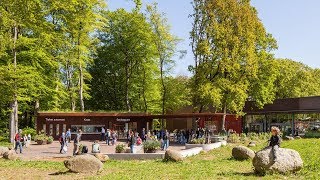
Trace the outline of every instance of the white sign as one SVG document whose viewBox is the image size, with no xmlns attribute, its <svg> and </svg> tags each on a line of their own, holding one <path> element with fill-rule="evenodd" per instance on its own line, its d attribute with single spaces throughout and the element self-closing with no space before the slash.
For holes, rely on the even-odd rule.
<svg viewBox="0 0 320 180">
<path fill-rule="evenodd" d="M 84 118 L 84 121 L 91 121 L 91 119 Z"/>
<path fill-rule="evenodd" d="M 65 119 L 59 119 L 49 118 L 45 118 L 47 122 L 54 122 L 65 121 Z"/>
<path fill-rule="evenodd" d="M 116 121 L 121 122 L 130 122 L 130 119 L 123 119 L 117 118 Z"/>
</svg>

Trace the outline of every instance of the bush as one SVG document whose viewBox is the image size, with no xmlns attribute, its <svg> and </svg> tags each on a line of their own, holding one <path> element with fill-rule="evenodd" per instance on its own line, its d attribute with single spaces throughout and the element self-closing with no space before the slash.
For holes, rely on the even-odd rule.
<svg viewBox="0 0 320 180">
<path fill-rule="evenodd" d="M 54 139 L 53 138 L 52 136 L 48 136 L 42 133 L 37 135 L 34 137 L 35 142 L 36 141 L 39 141 L 38 144 L 44 144 L 48 143 L 48 144 L 52 143 Z M 44 143 L 39 143 L 42 141 Z"/>
<path fill-rule="evenodd" d="M 47 139 L 47 143 L 50 144 L 53 142 L 54 138 L 52 136 L 48 136 Z"/>
<path fill-rule="evenodd" d="M 246 141 L 247 139 L 247 137 L 245 133 L 241 133 L 240 136 L 240 140 L 242 141 Z"/>
<path fill-rule="evenodd" d="M 304 136 L 306 138 L 320 138 L 320 132 L 316 130 L 312 131 L 312 130 L 308 131 L 307 131 Z"/>
<path fill-rule="evenodd" d="M 240 140 L 240 138 L 238 134 L 236 133 L 232 133 L 234 134 L 230 134 L 228 138 L 228 142 L 233 143 L 238 143 Z"/>
<path fill-rule="evenodd" d="M 190 144 L 205 144 L 205 138 L 200 138 L 196 139 L 192 139 L 190 142 Z"/>
<path fill-rule="evenodd" d="M 27 127 L 22 130 L 22 134 L 26 134 L 26 135 L 30 134 L 32 139 L 34 139 L 37 134 L 35 129 L 28 127 Z"/>
<path fill-rule="evenodd" d="M 153 153 L 158 149 L 159 149 L 161 144 L 160 143 L 159 141 L 153 140 L 149 140 L 143 143 L 144 152 L 147 153 Z"/>
<path fill-rule="evenodd" d="M 46 135 L 41 133 L 41 134 L 36 135 L 34 138 L 35 141 L 47 141 L 48 136 L 46 136 Z"/>
<path fill-rule="evenodd" d="M 124 153 L 125 151 L 125 144 L 120 144 L 116 145 L 116 149 L 115 147 L 116 153 Z"/>
</svg>

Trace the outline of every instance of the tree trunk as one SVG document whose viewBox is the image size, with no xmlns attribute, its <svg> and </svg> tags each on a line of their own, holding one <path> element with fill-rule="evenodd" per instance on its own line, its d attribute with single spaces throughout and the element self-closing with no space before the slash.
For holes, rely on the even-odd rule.
<svg viewBox="0 0 320 180">
<path fill-rule="evenodd" d="M 148 108 L 147 103 L 145 91 L 146 83 L 146 73 L 144 68 L 143 71 L 144 74 L 143 79 L 143 93 L 144 107 L 144 112 L 147 112 Z"/>
<path fill-rule="evenodd" d="M 129 77 L 130 79 L 129 70 L 129 63 L 127 59 L 126 61 L 126 101 L 127 111 L 130 112 L 131 112 L 131 109 L 129 95 L 129 79 L 130 81 Z"/>
<path fill-rule="evenodd" d="M 10 105 L 11 110 L 10 117 L 10 124 L 9 122 L 10 130 L 10 142 L 13 143 L 15 134 L 18 130 L 18 111 L 17 92 L 17 87 L 15 79 L 14 81 L 14 94 L 13 96 L 14 98 Z M 16 74 L 17 64 L 17 58 L 16 43 L 18 36 L 18 29 L 16 23 L 13 28 L 13 50 L 12 48 L 13 58 L 14 74 Z"/>
<path fill-rule="evenodd" d="M 79 32 L 78 41 L 78 54 L 79 70 L 79 95 L 80 101 L 81 111 L 84 112 L 84 107 L 83 92 L 83 70 L 81 61 L 80 56 L 80 34 Z"/>
<path fill-rule="evenodd" d="M 223 109 L 222 124 L 222 129 L 221 127 L 222 132 L 225 132 L 226 131 L 225 127 L 226 113 L 227 110 L 226 103 L 224 103 Z"/>
<path fill-rule="evenodd" d="M 80 77 L 79 82 L 80 87 L 79 90 L 79 95 L 80 99 L 81 111 L 84 112 L 84 107 L 85 109 L 84 105 L 83 94 L 83 72 L 81 64 L 81 61 L 79 66 L 80 70 L 80 75 L 79 79 Z"/>
</svg>

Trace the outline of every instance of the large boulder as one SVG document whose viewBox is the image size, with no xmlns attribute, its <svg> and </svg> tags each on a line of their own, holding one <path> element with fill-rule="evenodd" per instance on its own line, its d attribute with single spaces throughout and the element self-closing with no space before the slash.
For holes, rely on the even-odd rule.
<svg viewBox="0 0 320 180">
<path fill-rule="evenodd" d="M 235 159 L 240 160 L 250 159 L 254 158 L 255 154 L 256 153 L 252 150 L 244 146 L 240 145 L 235 147 L 232 150 L 232 155 Z"/>
<path fill-rule="evenodd" d="M 108 155 L 100 154 L 102 153 L 97 153 L 93 155 L 102 162 L 105 162 L 109 160 L 109 159 Z"/>
<path fill-rule="evenodd" d="M 4 147 L 0 146 L 0 156 L 3 156 L 4 153 L 9 151 L 9 148 L 8 147 Z"/>
<path fill-rule="evenodd" d="M 65 167 L 69 169 L 70 171 L 80 173 L 95 173 L 101 170 L 102 170 L 103 166 L 102 162 L 94 156 L 92 155 L 87 154 L 85 155 L 80 155 L 76 156 L 64 161 L 64 163 Z"/>
<path fill-rule="evenodd" d="M 14 150 L 10 150 L 8 151 L 3 154 L 3 158 L 10 160 L 15 160 L 19 159 L 19 158 L 15 151 Z"/>
<path fill-rule="evenodd" d="M 172 161 L 176 162 L 183 161 L 183 157 L 181 153 L 177 151 L 173 150 L 166 150 L 165 154 L 165 158 L 163 158 L 167 161 Z"/>
<path fill-rule="evenodd" d="M 274 155 L 273 157 L 272 147 L 268 147 L 256 153 L 256 155 L 253 160 L 253 166 L 255 167 L 255 171 L 258 173 L 264 173 L 267 171 L 282 173 L 299 171 L 302 167 L 303 166 L 303 162 L 298 152 L 294 150 L 290 149 L 280 148 L 276 151 L 276 156 L 277 158 L 275 162 L 274 159 Z"/>
</svg>

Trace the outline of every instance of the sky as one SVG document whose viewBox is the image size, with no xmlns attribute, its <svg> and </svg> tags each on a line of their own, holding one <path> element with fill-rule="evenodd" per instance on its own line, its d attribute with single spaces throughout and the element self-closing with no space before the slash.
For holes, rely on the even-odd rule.
<svg viewBox="0 0 320 180">
<path fill-rule="evenodd" d="M 320 68 L 320 19 L 319 21 L 320 13 L 320 0 L 309 0 L 305 1 L 299 0 L 251 0 L 251 4 L 258 10 L 258 15 L 265 27 L 268 33 L 271 33 L 278 43 L 278 49 L 273 52 L 277 58 L 287 58 L 304 63 L 314 68 Z M 194 65 L 193 56 L 190 45 L 189 33 L 192 28 L 192 19 L 188 17 L 192 12 L 191 0 L 143 0 L 143 4 L 157 2 L 161 12 L 165 13 L 166 17 L 172 28 L 171 33 L 184 40 L 177 47 L 178 50 L 186 50 L 187 54 L 182 60 L 177 56 L 173 58 L 176 60 L 176 66 L 173 73 L 175 75 L 190 75 L 187 69 L 189 65 Z M 131 0 L 106 0 L 109 8 L 112 10 L 119 8 L 124 8 L 129 10 L 134 7 L 134 5 Z"/>
</svg>

